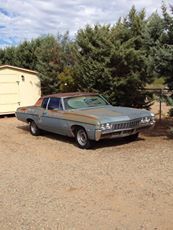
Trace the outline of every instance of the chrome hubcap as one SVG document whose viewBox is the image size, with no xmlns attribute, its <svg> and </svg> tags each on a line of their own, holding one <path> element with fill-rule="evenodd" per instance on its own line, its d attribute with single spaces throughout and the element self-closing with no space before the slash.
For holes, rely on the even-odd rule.
<svg viewBox="0 0 173 230">
<path fill-rule="evenodd" d="M 35 124 L 36 123 L 31 123 L 31 129 L 32 133 L 34 133 L 35 134 L 37 130 L 37 128 Z"/>
<path fill-rule="evenodd" d="M 87 142 L 87 136 L 84 130 L 79 130 L 77 133 L 77 139 L 78 143 L 82 146 L 85 146 Z"/>
</svg>

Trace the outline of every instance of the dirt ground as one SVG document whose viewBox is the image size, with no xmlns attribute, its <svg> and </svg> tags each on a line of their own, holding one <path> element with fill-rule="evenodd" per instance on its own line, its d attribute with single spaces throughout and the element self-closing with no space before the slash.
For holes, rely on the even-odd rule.
<svg viewBox="0 0 173 230">
<path fill-rule="evenodd" d="M 121 140 L 104 141 L 96 145 L 94 149 L 90 150 L 81 150 L 75 146 L 73 139 L 71 139 L 47 133 L 42 136 L 36 137 L 31 136 L 26 125 L 13 117 L 9 118 L 0 118 L 0 230 L 49 230 L 56 229 L 60 230 L 64 229 L 73 230 L 80 229 L 107 230 L 141 230 L 145 229 L 154 230 L 173 230 L 173 139 L 171 139 L 167 132 L 169 125 L 167 121 L 163 122 L 150 132 L 141 135 L 137 141 L 129 143 Z"/>
</svg>

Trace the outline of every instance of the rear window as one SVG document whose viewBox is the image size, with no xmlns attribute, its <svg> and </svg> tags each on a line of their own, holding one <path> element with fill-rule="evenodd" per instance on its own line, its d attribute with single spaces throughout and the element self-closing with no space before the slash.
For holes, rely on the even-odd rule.
<svg viewBox="0 0 173 230">
<path fill-rule="evenodd" d="M 44 98 L 42 102 L 42 103 L 41 107 L 44 108 L 48 107 L 47 106 L 47 105 L 49 98 Z"/>
<path fill-rule="evenodd" d="M 62 110 L 62 108 L 61 99 L 59 98 L 50 98 L 50 100 L 48 106 L 48 110 Z"/>
</svg>

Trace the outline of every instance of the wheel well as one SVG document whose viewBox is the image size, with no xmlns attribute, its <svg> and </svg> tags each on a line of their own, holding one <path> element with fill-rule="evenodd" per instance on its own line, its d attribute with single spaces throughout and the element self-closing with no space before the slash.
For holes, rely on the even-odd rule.
<svg viewBox="0 0 173 230">
<path fill-rule="evenodd" d="M 34 120 L 30 118 L 29 117 L 26 121 L 29 123 Z"/>
<path fill-rule="evenodd" d="M 73 125 L 71 128 L 72 134 L 75 136 L 77 130 L 80 128 L 84 129 L 86 132 L 85 128 L 79 125 Z"/>
</svg>

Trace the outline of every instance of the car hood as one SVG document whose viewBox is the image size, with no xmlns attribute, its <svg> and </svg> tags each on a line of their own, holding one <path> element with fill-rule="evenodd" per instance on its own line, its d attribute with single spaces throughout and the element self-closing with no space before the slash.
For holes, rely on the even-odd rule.
<svg viewBox="0 0 173 230">
<path fill-rule="evenodd" d="M 92 116 L 93 117 L 97 118 L 100 122 L 104 123 L 109 122 L 124 121 L 124 120 L 126 121 L 134 119 L 141 118 L 147 116 L 151 116 L 151 112 L 144 109 L 136 109 L 132 108 L 115 106 L 107 105 L 108 106 L 100 107 L 95 107 L 84 109 L 79 109 L 75 110 L 75 113 L 82 115 Z"/>
</svg>

